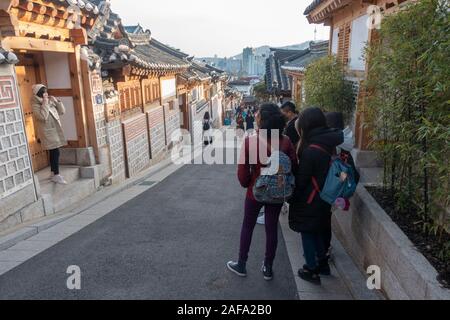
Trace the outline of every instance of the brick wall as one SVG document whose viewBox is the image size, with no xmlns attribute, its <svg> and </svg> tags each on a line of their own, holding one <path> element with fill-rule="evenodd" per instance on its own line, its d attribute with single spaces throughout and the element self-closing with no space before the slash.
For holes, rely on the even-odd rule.
<svg viewBox="0 0 450 320">
<path fill-rule="evenodd" d="M 150 152 L 148 136 L 146 114 L 140 114 L 131 119 L 123 122 L 122 124 L 124 136 L 125 152 L 126 161 L 128 177 L 132 177 L 149 166 L 150 164 Z"/>
</svg>

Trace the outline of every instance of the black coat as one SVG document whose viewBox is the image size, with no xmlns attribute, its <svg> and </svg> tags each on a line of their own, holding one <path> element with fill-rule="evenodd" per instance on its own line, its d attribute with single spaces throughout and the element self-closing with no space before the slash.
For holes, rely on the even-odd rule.
<svg viewBox="0 0 450 320">
<path fill-rule="evenodd" d="M 254 125 L 255 119 L 252 115 L 247 115 L 246 120 L 247 130 L 254 129 Z"/>
<path fill-rule="evenodd" d="M 322 200 L 318 194 L 310 204 L 307 203 L 310 196 L 313 190 L 312 177 L 316 178 L 319 186 L 322 190 L 330 167 L 331 157 L 337 146 L 343 143 L 344 139 L 342 130 L 325 128 L 319 128 L 311 131 L 307 139 L 308 145 L 315 144 L 320 146 L 331 154 L 330 155 L 320 150 L 308 147 L 299 156 L 299 167 L 295 174 L 296 178 L 296 189 L 294 195 L 290 201 L 289 224 L 291 229 L 297 232 L 320 232 L 329 222 L 329 218 L 331 209 L 330 205 Z"/>
<path fill-rule="evenodd" d="M 284 135 L 288 136 L 290 139 L 293 145 L 296 146 L 300 140 L 300 137 L 295 126 L 296 120 L 299 118 L 297 117 L 290 121 L 289 121 L 284 131 Z"/>
</svg>

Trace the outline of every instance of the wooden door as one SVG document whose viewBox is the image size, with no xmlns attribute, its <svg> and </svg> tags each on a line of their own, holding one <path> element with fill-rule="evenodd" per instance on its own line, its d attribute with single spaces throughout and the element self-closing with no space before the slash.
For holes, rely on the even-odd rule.
<svg viewBox="0 0 450 320">
<path fill-rule="evenodd" d="M 17 81 L 19 88 L 25 121 L 25 124 L 29 147 L 31 155 L 34 172 L 38 171 L 49 166 L 48 152 L 43 149 L 37 135 L 37 124 L 33 117 L 33 113 L 31 101 L 33 96 L 32 89 L 33 85 L 41 82 L 39 77 L 38 68 L 35 63 L 33 56 L 24 56 L 20 58 L 20 64 L 16 66 Z"/>
</svg>

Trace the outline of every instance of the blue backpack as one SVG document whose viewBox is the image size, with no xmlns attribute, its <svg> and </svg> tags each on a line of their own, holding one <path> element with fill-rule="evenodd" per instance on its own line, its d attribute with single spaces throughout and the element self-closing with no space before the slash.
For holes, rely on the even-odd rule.
<svg viewBox="0 0 450 320">
<path fill-rule="evenodd" d="M 268 166 L 270 169 L 270 165 L 275 158 L 278 157 L 278 170 L 273 174 L 267 173 L 263 173 L 264 169 L 263 167 L 260 177 L 258 177 L 253 188 L 253 192 L 255 199 L 259 202 L 267 204 L 283 204 L 292 197 L 295 187 L 295 178 L 292 172 L 292 164 L 290 159 L 284 152 L 273 152 L 270 158 Z"/>
<path fill-rule="evenodd" d="M 331 205 L 335 204 L 337 199 L 341 198 L 346 199 L 350 199 L 356 191 L 357 186 L 357 182 L 355 170 L 352 165 L 347 163 L 347 159 L 343 156 L 332 157 L 332 158 L 325 184 L 322 190 L 320 190 L 316 177 L 312 177 L 313 191 L 308 200 L 308 204 L 311 204 L 318 193 L 322 200 Z M 310 145 L 310 148 L 318 149 L 331 156 L 325 149 L 317 145 Z"/>
</svg>

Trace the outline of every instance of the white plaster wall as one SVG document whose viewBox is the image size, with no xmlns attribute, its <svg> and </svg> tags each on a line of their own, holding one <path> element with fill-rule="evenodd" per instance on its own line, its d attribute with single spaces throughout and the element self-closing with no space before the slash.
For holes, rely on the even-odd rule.
<svg viewBox="0 0 450 320">
<path fill-rule="evenodd" d="M 364 15 L 352 21 L 352 27 L 350 49 L 350 58 L 349 65 L 351 70 L 356 70 L 365 71 L 365 64 L 364 49 L 368 40 L 369 32 L 367 25 L 368 16 Z"/>
<path fill-rule="evenodd" d="M 162 98 L 165 99 L 166 98 L 175 97 L 176 95 L 176 79 L 166 79 L 161 81 L 162 94 Z"/>
<path fill-rule="evenodd" d="M 44 52 L 44 58 L 46 74 L 48 86 L 49 89 L 67 89 L 72 87 L 71 82 L 70 76 L 69 61 L 69 57 L 67 53 Z"/>
<path fill-rule="evenodd" d="M 78 135 L 76 125 L 74 105 L 73 98 L 71 97 L 56 97 L 64 104 L 66 111 L 66 113 L 62 116 L 61 117 L 61 122 L 65 136 L 66 139 L 70 141 L 77 141 L 78 139 Z"/>
<path fill-rule="evenodd" d="M 337 55 L 338 51 L 338 44 L 339 38 L 338 40 L 339 29 L 337 28 L 333 30 L 332 39 L 331 50 L 333 54 Z"/>
</svg>

